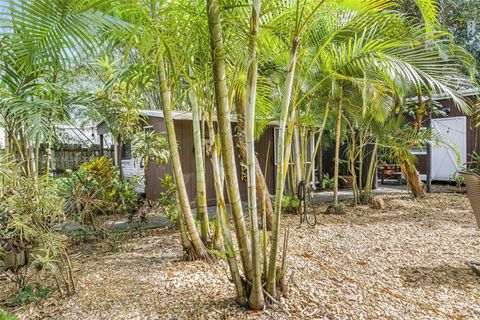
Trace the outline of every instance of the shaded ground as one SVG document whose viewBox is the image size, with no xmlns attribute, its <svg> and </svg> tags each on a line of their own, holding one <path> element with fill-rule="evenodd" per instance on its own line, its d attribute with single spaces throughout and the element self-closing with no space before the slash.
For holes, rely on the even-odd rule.
<svg viewBox="0 0 480 320">
<path fill-rule="evenodd" d="M 456 194 L 434 194 L 421 201 L 413 200 L 406 194 L 389 194 L 383 196 L 387 205 L 387 210 L 376 211 L 366 207 L 348 208 L 346 216 L 320 216 L 320 224 L 314 228 L 298 227 L 298 216 L 284 215 L 283 225 L 290 227 L 289 267 L 290 291 L 281 304 L 262 313 L 246 312 L 235 305 L 233 287 L 227 278 L 226 267 L 224 263 L 186 262 L 181 260 L 179 237 L 175 231 L 163 231 L 140 238 L 127 240 L 116 254 L 86 245 L 75 249 L 76 275 L 78 282 L 78 294 L 68 299 L 51 298 L 15 311 L 24 318 L 87 319 L 356 319 L 480 319 L 480 278 L 465 266 L 465 259 L 480 258 L 480 233 L 476 227 L 471 209 L 465 196 Z M 320 204 L 314 209 L 321 213 L 327 204 Z M 0 281 L 0 289 L 5 284 Z"/>
</svg>

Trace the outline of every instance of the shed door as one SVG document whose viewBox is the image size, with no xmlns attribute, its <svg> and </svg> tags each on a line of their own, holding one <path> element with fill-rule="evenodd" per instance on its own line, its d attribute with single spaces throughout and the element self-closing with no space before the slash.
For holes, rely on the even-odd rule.
<svg viewBox="0 0 480 320">
<path fill-rule="evenodd" d="M 453 118 L 433 119 L 432 122 L 432 128 L 441 135 L 442 145 L 437 146 L 432 149 L 432 180 L 448 181 L 453 179 L 453 176 L 467 160 L 467 138 L 466 140 L 467 124 L 466 117 L 451 117 Z"/>
</svg>

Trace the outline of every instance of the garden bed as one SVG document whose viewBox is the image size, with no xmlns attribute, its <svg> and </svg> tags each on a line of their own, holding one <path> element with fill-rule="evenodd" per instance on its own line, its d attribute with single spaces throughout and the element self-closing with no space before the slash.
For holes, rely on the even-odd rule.
<svg viewBox="0 0 480 320">
<path fill-rule="evenodd" d="M 25 318 L 110 319 L 298 319 L 400 318 L 405 319 L 480 318 L 480 279 L 464 262 L 471 259 L 480 260 L 480 237 L 466 196 L 457 194 L 434 194 L 421 201 L 411 199 L 407 194 L 384 195 L 387 209 L 377 211 L 364 206 L 347 209 L 347 214 L 339 216 L 323 215 L 319 217 L 320 224 L 313 228 L 305 226 L 297 228 L 299 216 L 284 215 L 283 226 L 290 226 L 289 267 L 289 294 L 280 304 L 263 312 L 249 312 L 236 306 L 233 285 L 228 281 L 226 264 L 222 263 L 186 262 L 181 260 L 181 249 L 178 233 L 173 230 L 160 230 L 140 238 L 128 240 L 121 245 L 119 252 L 106 252 L 103 248 L 91 244 L 73 248 L 76 262 L 77 295 L 60 300 L 53 296 L 30 305 L 10 311 Z M 326 203 L 314 208 L 320 212 L 325 211 Z M 6 290 L 0 290 L 0 300 L 5 299 Z M 0 279 L 0 287 L 4 288 L 7 284 Z"/>
</svg>

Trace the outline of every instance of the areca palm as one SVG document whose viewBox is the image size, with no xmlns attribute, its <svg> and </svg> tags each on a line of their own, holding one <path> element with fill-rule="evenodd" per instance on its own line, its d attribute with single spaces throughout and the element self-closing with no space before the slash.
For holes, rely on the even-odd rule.
<svg viewBox="0 0 480 320">
<path fill-rule="evenodd" d="M 102 14 L 95 11 L 95 3 L 90 1 L 79 1 L 74 4 L 59 0 L 45 0 L 23 1 L 1 0 L 0 5 L 0 25 L 2 29 L 0 52 L 0 85 L 2 92 L 1 111 L 2 121 L 7 130 L 11 149 L 25 165 L 24 173 L 36 176 L 38 172 L 39 154 L 40 143 L 51 140 L 53 125 L 66 120 L 69 107 L 79 102 L 77 98 L 69 92 L 67 96 L 58 83 L 58 78 L 65 67 L 76 63 L 87 57 L 87 53 L 91 54 L 100 46 L 95 35 L 109 24 Z"/>
<path fill-rule="evenodd" d="M 391 104 L 387 97 L 399 102 L 410 94 L 444 92 L 450 94 L 460 106 L 465 107 L 455 91 L 455 86 L 468 80 L 460 75 L 455 64 L 445 58 L 444 49 L 452 47 L 444 35 L 434 32 L 436 0 L 419 0 L 425 24 L 421 26 L 414 25 L 395 9 L 395 2 L 387 0 L 352 0 L 334 1 L 294 0 L 284 1 L 199 0 L 177 1 L 143 0 L 79 1 L 72 3 L 60 0 L 3 1 L 9 14 L 6 26 L 11 32 L 6 34 L 2 57 L 15 56 L 15 69 L 22 75 L 7 83 L 9 89 L 23 86 L 32 77 L 47 76 L 95 51 L 102 44 L 93 36 L 105 30 L 109 45 L 122 53 L 126 70 L 121 79 L 126 96 L 138 91 L 153 108 L 163 110 L 170 155 L 182 217 L 180 221 L 183 247 L 198 258 L 207 258 L 208 227 L 199 232 L 195 224 L 186 189 L 174 126 L 173 109 L 193 106 L 197 133 L 200 114 L 205 115 L 210 140 L 209 145 L 214 172 L 216 194 L 219 207 L 217 237 L 222 232 L 228 264 L 240 303 L 260 310 L 265 304 L 265 292 L 275 300 L 281 293 L 285 267 L 278 262 L 281 222 L 282 199 L 295 128 L 307 111 L 325 107 L 322 130 L 327 120 L 328 110 L 337 108 L 336 171 L 338 176 L 339 149 L 343 110 L 353 104 L 347 103 L 348 92 L 356 92 L 363 102 L 363 114 L 375 114 L 377 123 L 384 122 Z M 275 203 L 272 226 L 270 251 L 264 249 L 263 271 L 261 267 L 256 195 L 256 166 L 254 143 L 255 129 L 260 130 L 273 114 L 279 123 Z M 237 106 L 237 112 L 245 113 L 245 156 L 248 167 L 248 186 L 250 225 L 246 223 L 241 204 L 231 124 L 234 101 L 240 103 L 246 96 L 246 104 Z M 224 177 L 239 248 L 236 252 L 229 226 L 223 191 Z M 196 160 L 202 165 L 201 135 L 196 134 Z M 145 143 L 137 148 L 145 155 L 153 151 L 152 146 Z M 324 96 L 322 102 L 315 106 L 308 101 L 315 96 Z M 397 148 L 402 159 L 410 161 L 407 150 Z M 275 111 L 265 116 L 266 112 L 262 105 L 267 105 Z M 9 79 L 9 69 L 4 69 L 4 79 Z M 301 169 L 296 178 L 302 178 L 306 170 Z M 130 112 L 121 112 L 122 116 L 129 118 Z M 154 137 L 145 136 L 152 144 Z"/>
<path fill-rule="evenodd" d="M 333 80 L 347 82 L 357 87 L 361 93 L 367 85 L 375 82 L 384 83 L 379 87 L 374 87 L 379 96 L 392 96 L 402 100 L 408 92 L 401 91 L 405 88 L 413 88 L 414 92 L 443 92 L 449 94 L 461 108 L 466 109 L 465 103 L 461 100 L 456 92 L 459 83 L 468 83 L 468 77 L 460 73 L 455 60 L 446 58 L 438 48 L 448 46 L 449 42 L 443 38 L 432 34 L 427 37 L 409 24 L 401 15 L 391 10 L 376 10 L 375 6 L 387 8 L 394 3 L 387 1 L 371 2 L 371 8 L 366 7 L 362 10 L 353 11 L 347 7 L 337 8 L 337 15 L 323 15 L 323 23 L 326 27 L 316 29 L 312 36 L 312 40 L 318 49 L 312 65 L 322 72 L 323 76 L 320 82 Z M 392 19 L 402 28 L 391 28 Z M 403 84 L 402 89 L 395 85 L 399 82 Z M 316 90 L 321 85 L 314 86 L 310 91 Z M 411 166 L 405 166 L 405 170 L 412 170 Z M 379 110 L 389 104 L 379 105 Z M 329 32 L 324 34 L 324 29 Z M 381 87 L 386 88 L 379 91 Z"/>
</svg>

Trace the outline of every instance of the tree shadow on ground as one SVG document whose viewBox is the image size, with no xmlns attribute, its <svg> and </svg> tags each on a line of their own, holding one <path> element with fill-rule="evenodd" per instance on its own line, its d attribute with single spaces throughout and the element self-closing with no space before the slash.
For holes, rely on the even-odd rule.
<svg viewBox="0 0 480 320">
<path fill-rule="evenodd" d="M 443 286 L 461 290 L 465 290 L 467 285 L 478 287 L 480 286 L 480 277 L 476 275 L 465 263 L 465 267 L 446 265 L 442 265 L 433 267 L 406 267 L 400 268 L 400 273 L 404 287 L 434 287 Z"/>
</svg>

